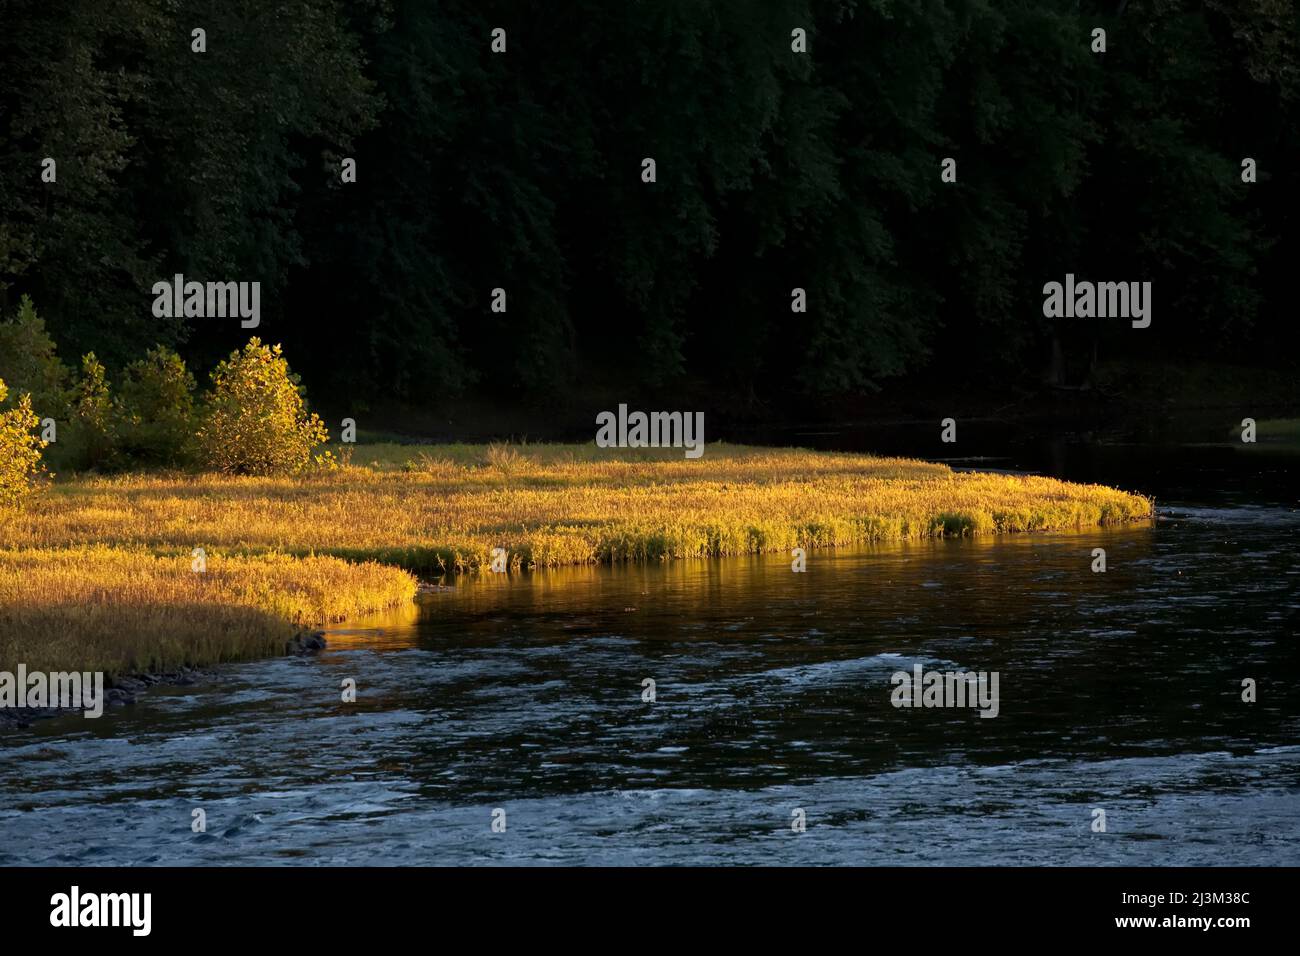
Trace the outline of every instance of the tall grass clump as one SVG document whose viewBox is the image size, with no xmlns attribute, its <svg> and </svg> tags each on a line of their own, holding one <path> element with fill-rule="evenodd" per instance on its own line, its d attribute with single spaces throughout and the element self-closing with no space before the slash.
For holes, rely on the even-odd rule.
<svg viewBox="0 0 1300 956">
<path fill-rule="evenodd" d="M 484 465 L 508 477 L 521 473 L 533 464 L 532 460 L 520 449 L 508 443 L 493 442 L 488 445 L 484 453 Z"/>
</svg>

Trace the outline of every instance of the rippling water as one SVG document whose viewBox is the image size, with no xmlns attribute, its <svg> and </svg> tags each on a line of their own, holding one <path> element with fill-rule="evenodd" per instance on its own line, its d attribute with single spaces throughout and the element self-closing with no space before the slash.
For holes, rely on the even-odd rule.
<svg viewBox="0 0 1300 956">
<path fill-rule="evenodd" d="M 1105 532 L 938 542 L 810 553 L 804 575 L 780 557 L 674 563 L 639 569 L 593 568 L 464 580 L 411 613 L 333 632 L 322 655 L 230 667 L 214 685 L 153 691 L 96 722 L 64 717 L 0 737 L 0 864 L 417 863 L 1300 864 L 1300 688 L 1295 634 L 1300 605 L 1295 549 L 1300 513 L 1283 501 L 1235 503 L 1229 490 L 1214 503 L 1172 501 L 1153 525 Z M 891 673 L 922 666 L 1000 672 L 1000 715 L 984 720 L 975 710 L 893 708 Z M 1109 572 L 1091 573 L 1092 548 L 1106 548 Z M 1242 678 L 1258 681 L 1258 702 L 1241 702 Z M 358 702 L 340 701 L 343 679 L 356 679 Z M 207 833 L 191 832 L 192 809 L 206 811 Z M 1106 810 L 1107 833 L 1092 833 L 1093 808 Z M 657 701 L 642 702 L 642 679 L 656 681 Z M 492 810 L 505 810 L 506 832 L 491 832 Z M 805 811 L 807 832 L 791 831 L 794 810 Z"/>
</svg>

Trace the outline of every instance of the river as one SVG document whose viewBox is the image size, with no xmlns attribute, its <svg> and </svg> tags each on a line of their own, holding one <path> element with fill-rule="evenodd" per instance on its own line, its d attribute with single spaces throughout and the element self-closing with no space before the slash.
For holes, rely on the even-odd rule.
<svg viewBox="0 0 1300 956">
<path fill-rule="evenodd" d="M 1147 525 L 1089 532 L 925 542 L 809 553 L 806 573 L 793 573 L 785 555 L 620 568 L 586 568 L 463 579 L 409 611 L 332 630 L 320 655 L 227 667 L 214 684 L 154 690 L 97 721 L 61 717 L 0 738 L 0 864 L 1021 864 L 1300 865 L 1300 572 L 1295 559 L 1300 523 L 1288 458 L 1219 448 L 1016 448 L 981 465 L 1055 473 L 1158 495 L 1159 519 Z M 998 672 L 1000 705 L 995 719 L 968 708 L 895 708 L 890 675 L 922 669 Z M 1105 548 L 1107 571 L 1093 573 L 1093 548 Z M 346 679 L 356 681 L 356 703 L 341 700 Z M 1244 679 L 1255 680 L 1255 702 L 1242 701 Z"/>
</svg>

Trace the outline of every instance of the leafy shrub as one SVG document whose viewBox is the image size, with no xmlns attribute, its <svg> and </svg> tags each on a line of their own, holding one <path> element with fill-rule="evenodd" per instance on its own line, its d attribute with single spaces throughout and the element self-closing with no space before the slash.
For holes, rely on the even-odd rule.
<svg viewBox="0 0 1300 956">
<path fill-rule="evenodd" d="M 23 295 L 16 316 L 0 323 L 0 379 L 4 379 L 15 394 L 28 394 L 35 414 L 40 418 L 48 417 L 65 421 L 69 412 L 68 369 L 58 358 L 55 345 L 38 315 L 29 296 Z"/>
<path fill-rule="evenodd" d="M 182 465 L 192 456 L 196 423 L 194 395 L 196 381 L 180 356 L 171 350 L 161 346 L 146 353 L 145 358 L 133 362 L 125 369 L 119 393 L 119 445 L 124 455 L 135 462 L 153 465 Z"/>
<path fill-rule="evenodd" d="M 117 417 L 104 367 L 93 352 L 83 356 L 81 374 L 72 389 L 70 445 L 75 451 L 77 465 L 84 467 L 103 468 L 115 464 L 119 458 L 117 435 Z"/>
<path fill-rule="evenodd" d="M 35 432 L 39 425 L 39 420 L 33 411 L 30 396 L 24 393 L 14 407 L 0 412 L 0 508 L 12 507 L 33 491 L 36 477 L 44 470 L 41 464 L 41 451 L 46 444 Z M 4 381 L 0 379 L 0 404 L 6 400 L 8 391 Z"/>
<path fill-rule="evenodd" d="M 223 473 L 267 475 L 299 472 L 311 463 L 313 450 L 328 440 L 328 431 L 318 415 L 309 412 L 297 376 L 292 374 L 279 346 L 267 346 L 252 337 L 243 350 L 234 352 L 212 372 L 213 389 L 207 400 L 197 437 L 204 464 Z"/>
</svg>

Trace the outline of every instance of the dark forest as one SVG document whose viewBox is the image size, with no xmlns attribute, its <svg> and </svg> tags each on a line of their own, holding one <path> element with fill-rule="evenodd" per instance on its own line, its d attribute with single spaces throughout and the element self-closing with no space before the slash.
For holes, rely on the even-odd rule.
<svg viewBox="0 0 1300 956">
<path fill-rule="evenodd" d="M 382 398 L 418 405 L 474 394 L 544 400 L 602 384 L 645 389 L 704 388 L 746 400 L 871 394 L 891 382 L 1088 387 L 1097 361 L 1218 362 L 1293 370 L 1300 68 L 1296 5 L 1286 0 L 1157 0 L 1099 3 L 957 0 L 576 3 L 220 0 L 164 4 L 142 0 L 3 0 L 0 16 L 0 302 L 7 317 L 30 294 L 69 366 L 93 350 L 110 373 L 160 343 L 203 370 L 249 337 L 235 322 L 155 318 L 151 285 L 173 278 L 261 282 L 261 339 L 280 343 L 314 394 L 360 402 Z M 1153 323 L 1139 332 L 1122 322 L 1044 319 L 1043 284 L 1065 277 L 1152 282 Z M 44 158 L 57 160 L 57 181 L 41 181 Z M 805 312 L 792 311 L 793 289 L 804 289 Z M 203 53 L 191 48 L 195 27 L 207 34 Z"/>
</svg>

